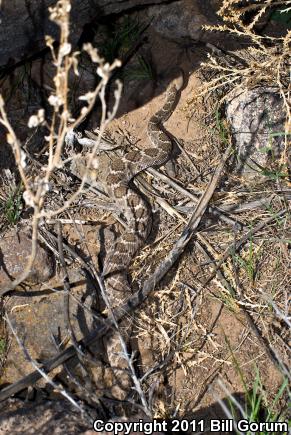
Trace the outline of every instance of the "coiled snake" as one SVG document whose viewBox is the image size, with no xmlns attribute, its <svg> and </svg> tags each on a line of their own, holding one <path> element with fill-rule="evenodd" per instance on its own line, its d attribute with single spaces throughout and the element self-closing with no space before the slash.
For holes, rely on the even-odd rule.
<svg viewBox="0 0 291 435">
<path fill-rule="evenodd" d="M 126 221 L 127 227 L 112 244 L 107 253 L 103 268 L 103 276 L 108 300 L 111 308 L 118 306 L 129 297 L 131 290 L 127 277 L 128 267 L 133 258 L 144 244 L 151 230 L 152 224 L 151 212 L 148 204 L 131 183 L 132 179 L 140 172 L 151 166 L 161 166 L 169 159 L 172 149 L 171 140 L 162 128 L 162 124 L 171 116 L 179 93 L 183 85 L 183 76 L 181 72 L 178 77 L 171 82 L 166 92 L 166 98 L 162 107 L 148 120 L 147 133 L 152 146 L 143 150 L 131 150 L 121 157 L 113 157 L 110 163 L 108 174 L 105 183 L 108 195 L 123 215 Z M 116 380 L 116 384 L 111 390 L 113 396 L 119 399 L 123 399 L 131 383 L 127 370 L 127 364 L 121 354 L 121 344 L 118 335 L 113 331 L 111 336 L 106 338 L 106 346 L 108 358 Z M 125 327 L 125 335 L 127 327 Z"/>
</svg>

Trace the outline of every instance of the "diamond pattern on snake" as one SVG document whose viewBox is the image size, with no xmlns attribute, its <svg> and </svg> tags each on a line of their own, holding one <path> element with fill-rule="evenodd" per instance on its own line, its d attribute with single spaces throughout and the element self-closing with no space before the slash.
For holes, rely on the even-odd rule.
<svg viewBox="0 0 291 435">
<path fill-rule="evenodd" d="M 128 279 L 128 270 L 130 263 L 145 243 L 151 231 L 152 225 L 152 219 L 151 210 L 148 203 L 133 185 L 132 180 L 139 173 L 149 167 L 163 165 L 171 158 L 172 144 L 171 140 L 163 128 L 163 123 L 170 117 L 174 110 L 183 84 L 183 75 L 181 71 L 177 78 L 173 80 L 167 88 L 164 103 L 160 109 L 152 115 L 147 124 L 147 133 L 150 145 L 142 150 L 131 150 L 122 156 L 113 156 L 106 171 L 107 175 L 102 183 L 110 200 L 121 213 L 126 222 L 126 227 L 114 240 L 106 253 L 102 273 L 104 280 L 107 298 L 111 308 L 115 308 L 127 299 L 132 292 Z M 131 388 L 132 383 L 128 371 L 127 363 L 122 355 L 122 349 L 119 337 L 116 331 L 112 331 L 111 335 L 107 335 L 104 343 L 114 379 L 111 389 L 112 396 L 119 400 L 124 400 Z M 123 320 L 120 330 L 126 344 L 129 326 L 129 320 Z"/>
<path fill-rule="evenodd" d="M 171 140 L 161 126 L 172 114 L 180 91 L 183 85 L 183 77 L 181 73 L 178 78 L 172 81 L 167 89 L 164 105 L 150 119 L 147 126 L 147 132 L 151 146 L 143 150 L 133 150 L 126 153 L 122 158 L 114 157 L 111 161 L 106 182 L 107 193 L 121 211 L 127 223 L 127 227 L 111 246 L 106 256 L 103 268 L 103 275 L 108 299 L 112 308 L 116 307 L 129 297 L 131 290 L 127 277 L 127 271 L 131 261 L 144 244 L 151 231 L 152 221 L 151 211 L 148 204 L 131 184 L 131 180 L 140 172 L 151 166 L 160 166 L 166 163 L 171 156 L 172 146 Z M 115 390 L 118 399 L 123 396 L 120 390 L 128 391 L 130 381 L 126 373 L 127 364 L 121 356 L 121 345 L 118 336 L 113 333 L 111 337 L 106 339 L 106 347 L 109 361 L 114 372 L 119 385 Z"/>
</svg>

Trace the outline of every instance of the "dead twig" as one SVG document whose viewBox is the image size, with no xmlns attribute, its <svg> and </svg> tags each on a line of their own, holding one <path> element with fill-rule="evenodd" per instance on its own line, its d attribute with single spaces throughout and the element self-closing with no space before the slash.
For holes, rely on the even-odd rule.
<svg viewBox="0 0 291 435">
<path fill-rule="evenodd" d="M 62 234 L 61 224 L 59 221 L 57 226 L 58 236 L 58 249 L 60 264 L 61 266 L 64 290 L 64 320 L 66 328 L 77 354 L 83 356 L 82 350 L 78 347 L 78 343 L 73 329 L 71 324 L 70 317 L 70 298 L 71 288 L 65 260 L 64 256 Z"/>
<path fill-rule="evenodd" d="M 58 385 L 51 379 L 49 377 L 45 370 L 37 364 L 35 360 L 31 357 L 27 349 L 14 328 L 10 319 L 7 313 L 4 317 L 12 332 L 19 346 L 22 350 L 27 361 L 29 361 L 39 375 L 39 376 L 44 378 L 51 386 L 63 396 L 76 408 L 84 415 L 85 411 L 76 401 L 65 389 Z M 87 413 L 86 418 L 93 423 L 91 418 Z"/>
<path fill-rule="evenodd" d="M 251 236 L 262 229 L 266 226 L 280 217 L 285 215 L 288 210 L 284 209 L 278 213 L 263 221 L 256 225 L 253 229 L 249 231 L 238 240 L 227 248 L 212 273 L 203 281 L 199 287 L 199 291 L 206 287 L 216 275 L 223 262 L 234 252 L 247 242 Z M 129 312 L 131 312 L 141 305 L 155 287 L 157 283 L 157 277 L 149 278 L 144 284 L 140 291 L 135 294 L 126 302 L 121 307 L 117 307 L 114 311 L 115 319 L 119 321 Z M 42 377 L 35 371 L 11 385 L 0 391 L 0 402 L 5 400 L 15 394 L 33 384 Z M 94 330 L 83 339 L 78 342 L 78 346 L 86 347 L 90 345 L 110 331 L 112 327 L 112 319 L 107 319 L 104 324 Z M 75 356 L 75 348 L 71 346 L 44 364 L 42 368 L 47 373 Z M 164 274 L 162 274 L 160 280 L 169 269 L 169 261 L 167 261 L 163 268 Z M 180 244 L 182 244 L 186 234 L 183 232 L 181 236 L 182 240 Z M 172 256 L 172 260 L 176 261 L 176 256 Z M 179 243 L 180 238 L 177 243 Z"/>
<path fill-rule="evenodd" d="M 171 179 L 171 178 L 152 168 L 147 168 L 146 172 L 147 172 L 155 177 L 160 179 L 190 199 L 196 204 L 199 202 L 199 196 L 192 193 L 178 184 L 177 182 Z M 230 224 L 233 226 L 238 223 L 228 216 L 225 215 L 225 212 L 218 207 L 214 206 L 208 206 L 208 212 L 215 217 L 225 223 Z"/>
<path fill-rule="evenodd" d="M 116 307 L 113 311 L 114 320 L 112 316 L 107 319 L 104 324 L 99 326 L 84 338 L 78 342 L 78 346 L 85 347 L 89 346 L 110 331 L 114 325 L 114 321 L 118 322 L 127 314 L 134 310 L 144 302 L 160 281 L 174 264 L 182 253 L 193 235 L 204 213 L 217 185 L 225 163 L 229 156 L 231 151 L 231 145 L 229 145 L 224 155 L 220 164 L 217 168 L 212 179 L 205 192 L 202 196 L 192 217 L 171 251 L 152 275 L 146 280 L 141 289 L 120 306 Z M 15 383 L 3 389 L 0 393 L 0 401 L 6 400 L 9 397 L 24 389 L 28 386 L 36 382 L 41 376 L 37 370 L 21 379 Z M 41 369 L 47 373 L 72 358 L 76 356 L 74 345 L 69 347 L 58 355 L 42 365 Z M 98 283 L 102 286 L 102 282 L 99 276 L 95 274 Z M 211 280 L 208 280 L 205 285 Z"/>
</svg>

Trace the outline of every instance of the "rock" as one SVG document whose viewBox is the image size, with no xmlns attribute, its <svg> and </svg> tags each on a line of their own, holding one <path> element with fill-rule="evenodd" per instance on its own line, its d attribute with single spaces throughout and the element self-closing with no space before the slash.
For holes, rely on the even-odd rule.
<svg viewBox="0 0 291 435">
<path fill-rule="evenodd" d="M 1 289 L 7 286 L 14 280 L 18 278 L 23 272 L 31 252 L 31 240 L 26 232 L 22 231 L 17 232 L 14 228 L 5 234 L 0 242 L 0 289 Z M 47 281 L 52 276 L 54 269 L 52 260 L 44 248 L 42 248 L 38 243 L 36 257 L 31 271 L 26 281 L 32 284 L 37 284 Z"/>
<path fill-rule="evenodd" d="M 199 41 L 203 40 L 206 31 L 201 27 L 204 25 L 210 25 L 218 24 L 219 20 L 216 14 L 217 5 L 208 0 L 183 0 L 164 5 L 163 4 L 152 7 L 148 9 L 148 14 L 153 20 L 151 24 L 155 29 L 159 33 L 164 37 L 172 40 Z M 211 33 L 207 31 L 207 43 L 211 38 Z"/>
<path fill-rule="evenodd" d="M 67 305 L 64 299 L 64 293 L 61 286 L 61 278 L 56 275 L 51 279 L 48 284 L 40 285 L 36 289 L 16 292 L 5 301 L 5 310 L 18 337 L 24 343 L 28 353 L 31 357 L 40 362 L 44 362 L 54 357 L 58 351 L 64 348 L 62 343 L 67 343 L 69 325 L 66 320 L 67 309 L 69 310 L 70 324 L 77 341 L 81 339 L 92 331 L 96 324 L 93 317 L 95 312 L 92 307 L 94 303 L 93 288 L 85 284 L 83 274 L 77 269 L 69 269 L 68 274 L 71 285 L 70 298 Z M 8 328 L 9 351 L 6 357 L 5 369 L 0 382 L 9 384 L 32 372 L 34 368 L 23 352 L 10 328 Z M 96 355 L 96 361 L 90 367 L 92 382 L 96 382 L 95 394 L 104 394 L 104 371 L 99 353 L 105 354 L 101 342 L 96 342 L 90 346 L 90 351 Z M 77 378 L 81 379 L 81 385 L 86 386 L 86 377 L 78 365 L 78 360 L 73 358 L 65 365 Z M 71 380 L 65 370 L 60 366 L 53 372 L 58 375 L 58 380 L 63 379 L 66 385 L 71 384 Z M 79 391 L 73 382 L 72 386 L 75 392 L 84 393 Z M 58 344 L 61 346 L 59 350 Z"/>
<path fill-rule="evenodd" d="M 38 51 L 46 48 L 45 41 L 45 35 L 50 35 L 54 38 L 58 37 L 59 29 L 53 22 L 48 19 L 48 7 L 56 4 L 56 0 L 5 0 L 1 6 L 0 16 L 1 22 L 0 45 L 0 65 L 6 65 L 8 62 L 13 63 L 32 55 Z M 148 4 L 159 3 L 166 0 L 116 0 L 113 2 L 110 0 L 71 0 L 72 6 L 70 20 L 70 41 L 75 45 L 79 39 L 85 24 L 108 14 L 115 14 L 134 7 Z"/>
<path fill-rule="evenodd" d="M 270 158 L 278 158 L 284 147 L 284 135 L 280 135 L 272 136 L 273 133 L 283 133 L 286 114 L 281 96 L 271 87 L 258 87 L 254 89 L 245 91 L 237 91 L 228 100 L 226 108 L 226 117 L 230 125 L 237 148 L 239 161 L 238 167 L 238 171 L 246 174 L 255 173 L 261 170 L 260 166 L 266 167 Z"/>
<path fill-rule="evenodd" d="M 53 435 L 60 435 L 68 433 L 73 434 L 78 434 L 83 433 L 87 428 L 91 426 L 89 422 L 85 422 L 78 411 L 64 399 L 60 401 L 43 401 L 39 403 L 33 402 L 25 403 L 16 399 L 12 399 L 9 404 L 2 405 L 0 420 L 0 434 L 35 434 L 44 435 L 48 434 Z"/>
</svg>

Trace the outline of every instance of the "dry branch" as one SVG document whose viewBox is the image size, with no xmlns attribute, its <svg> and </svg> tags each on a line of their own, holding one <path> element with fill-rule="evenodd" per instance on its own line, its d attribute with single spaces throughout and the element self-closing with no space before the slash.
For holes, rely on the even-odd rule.
<svg viewBox="0 0 291 435">
<path fill-rule="evenodd" d="M 200 199 L 195 211 L 173 248 L 149 279 L 147 279 L 140 290 L 131 297 L 123 304 L 113 310 L 113 316 L 105 321 L 103 325 L 94 330 L 83 339 L 78 342 L 78 347 L 85 348 L 89 346 L 102 337 L 114 327 L 115 323 L 121 321 L 127 313 L 132 312 L 144 302 L 162 279 L 178 259 L 185 249 L 188 243 L 193 236 L 205 212 L 218 183 L 225 164 L 231 152 L 231 145 L 229 145 L 206 190 Z M 28 386 L 36 382 L 40 377 L 39 372 L 34 372 L 8 387 L 3 389 L 0 393 L 0 402 L 22 390 Z M 58 355 L 45 363 L 41 368 L 46 374 L 76 355 L 75 346 L 71 346 Z M 101 279 L 95 272 L 95 277 L 100 286 L 104 286 Z"/>
<path fill-rule="evenodd" d="M 207 286 L 216 275 L 221 266 L 226 259 L 235 252 L 248 241 L 250 237 L 274 221 L 283 216 L 288 212 L 284 209 L 267 219 L 261 222 L 235 242 L 228 247 L 217 264 L 215 268 L 207 278 L 202 283 L 199 287 L 200 291 Z M 159 282 L 149 278 L 144 284 L 141 290 L 134 295 L 120 307 L 116 308 L 113 312 L 116 320 L 121 321 L 127 313 L 132 312 L 143 303 Z M 35 371 L 0 391 L 0 402 L 5 400 L 38 381 L 41 377 L 37 371 Z M 78 342 L 78 346 L 85 348 L 89 346 L 99 339 L 106 335 L 112 329 L 112 319 L 107 319 L 102 326 L 94 330 L 84 338 Z M 60 365 L 76 356 L 74 345 L 70 347 L 60 353 L 50 360 L 43 364 L 41 368 L 47 373 L 58 367 Z M 163 270 L 164 274 L 159 277 L 162 278 L 169 268 L 169 264 L 164 264 Z M 184 241 L 184 231 L 181 237 Z M 173 256 L 174 262 L 177 259 Z M 175 246 L 179 243 L 179 239 Z"/>
<path fill-rule="evenodd" d="M 0 123 L 7 129 L 7 142 L 11 145 L 14 156 L 25 191 L 23 197 L 28 206 L 33 207 L 32 228 L 32 245 L 31 252 L 23 271 L 17 279 L 1 290 L 0 297 L 14 289 L 27 278 L 32 268 L 36 255 L 39 223 L 43 219 L 49 219 L 65 211 L 80 195 L 83 191 L 87 174 L 95 156 L 105 129 L 115 116 L 121 95 L 122 86 L 120 82 L 116 81 L 115 101 L 111 112 L 107 111 L 105 96 L 105 89 L 114 69 L 120 66 L 120 61 L 116 60 L 111 64 L 107 63 L 89 43 L 84 45 L 83 50 L 87 52 L 93 63 L 97 64 L 96 72 L 100 79 L 95 89 L 78 98 L 86 102 L 76 119 L 72 118 L 68 105 L 69 97 L 69 74 L 72 70 L 78 76 L 77 63 L 78 52 L 71 52 L 72 47 L 69 41 L 69 13 L 71 9 L 70 0 L 59 0 L 55 5 L 49 9 L 50 17 L 60 28 L 60 43 L 58 51 L 53 46 L 54 41 L 51 36 L 46 36 L 46 44 L 50 48 L 55 71 L 54 82 L 55 88 L 53 93 L 49 96 L 48 101 L 53 110 L 50 126 L 45 119 L 44 109 L 39 109 L 36 115 L 31 116 L 28 123 L 28 127 L 35 127 L 41 124 L 48 128 L 48 135 L 44 138 L 47 142 L 48 157 L 46 163 L 34 177 L 29 176 L 26 166 L 27 155 L 22 145 L 18 139 L 9 121 L 6 113 L 3 99 L 0 94 Z M 100 133 L 88 157 L 88 166 L 77 190 L 61 205 L 57 209 L 51 210 L 45 208 L 47 195 L 50 189 L 50 183 L 55 171 L 63 166 L 62 156 L 65 139 L 69 132 L 79 125 L 84 120 L 95 104 L 97 97 L 100 97 L 101 108 Z"/>
</svg>

